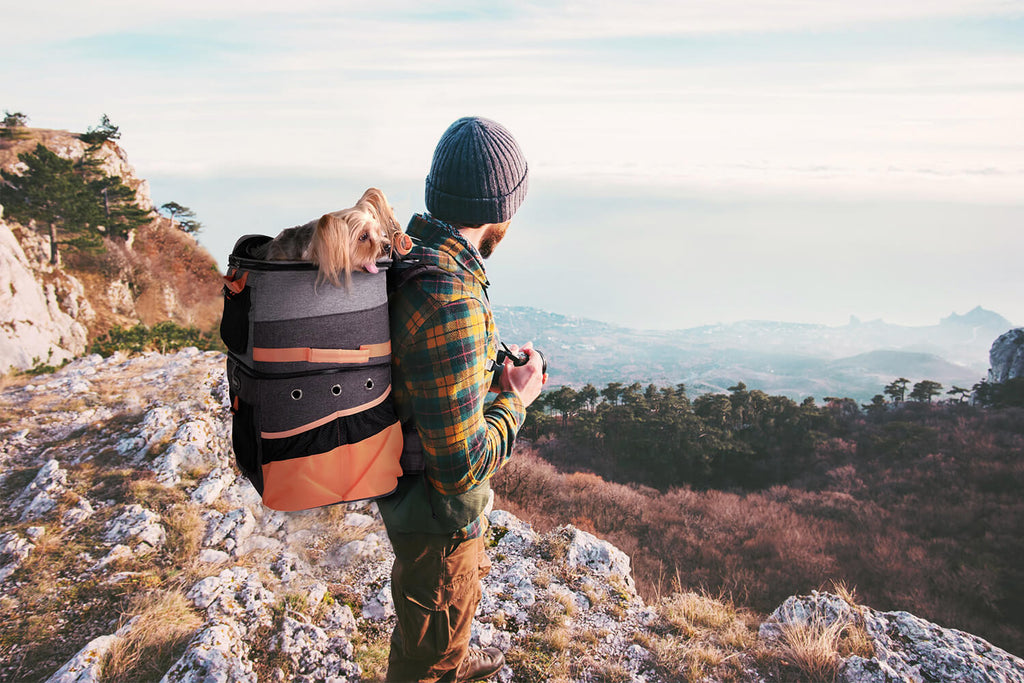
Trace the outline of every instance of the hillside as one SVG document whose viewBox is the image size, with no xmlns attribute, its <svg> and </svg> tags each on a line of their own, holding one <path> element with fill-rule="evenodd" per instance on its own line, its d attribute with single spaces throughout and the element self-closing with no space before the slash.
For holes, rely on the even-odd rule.
<svg viewBox="0 0 1024 683">
<path fill-rule="evenodd" d="M 92 683 L 126 680 L 181 682 L 339 681 L 381 680 L 393 616 L 388 575 L 392 555 L 374 505 L 362 503 L 294 513 L 268 511 L 231 463 L 224 355 L 187 349 L 173 355 L 83 357 L 50 376 L 10 378 L 0 394 L 0 524 L 0 676 L 8 680 Z M 473 643 L 505 649 L 508 663 L 498 681 L 709 681 L 778 682 L 837 675 L 840 681 L 1024 681 L 1024 661 L 976 637 L 932 624 L 903 611 L 879 612 L 856 602 L 851 592 L 815 593 L 811 584 L 767 615 L 695 592 L 684 574 L 675 588 L 645 601 L 635 588 L 631 559 L 614 545 L 564 521 L 542 533 L 507 511 L 491 511 L 491 569 L 473 631 Z M 807 636 L 825 649 L 811 650 Z"/>
<path fill-rule="evenodd" d="M 149 214 L 143 224 L 124 237 L 104 236 L 93 249 L 61 248 L 57 264 L 50 263 L 50 242 L 47 227 L 17 223 L 0 208 L 0 311 L 0 370 L 29 368 L 39 364 L 58 364 L 85 352 L 95 340 L 115 327 L 129 328 L 140 323 L 149 326 L 165 321 L 205 331 L 214 330 L 220 319 L 220 276 L 216 261 L 194 238 L 178 229 L 170 220 L 154 212 L 146 180 L 138 178 L 123 149 L 108 139 L 95 153 L 100 172 L 119 179 L 135 193 L 134 206 Z M 9 172 L 24 173 L 25 167 L 18 155 L 30 152 L 40 143 L 63 159 L 81 161 L 88 146 L 75 134 L 66 131 L 24 128 L 17 139 L 0 139 L 0 167 Z M 0 205 L 11 194 L 0 189 Z"/>
<path fill-rule="evenodd" d="M 672 331 L 633 330 L 586 319 L 555 314 L 528 307 L 495 307 L 495 319 L 506 342 L 534 340 L 548 357 L 552 384 L 578 387 L 588 382 L 598 386 L 613 382 L 637 382 L 671 386 L 684 382 L 691 393 L 723 392 L 741 380 L 752 388 L 801 400 L 806 397 L 845 396 L 866 403 L 896 376 L 937 381 L 948 387 L 954 385 L 969 388 L 986 376 L 989 349 L 993 340 L 1012 326 L 997 314 L 977 308 L 962 317 L 954 314 L 933 326 L 912 327 L 854 321 L 841 327 L 764 321 L 749 321 Z"/>
</svg>

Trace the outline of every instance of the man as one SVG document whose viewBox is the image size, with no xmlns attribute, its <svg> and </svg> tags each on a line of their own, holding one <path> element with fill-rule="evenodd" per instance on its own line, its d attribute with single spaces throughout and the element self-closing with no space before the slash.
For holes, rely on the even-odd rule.
<svg viewBox="0 0 1024 683">
<path fill-rule="evenodd" d="M 391 576 L 397 621 L 391 641 L 387 681 L 479 681 L 496 673 L 505 664 L 502 652 L 495 648 L 469 649 L 470 626 L 481 596 L 481 579 L 491 567 L 485 553 L 486 509 L 492 497 L 488 481 L 511 457 L 514 439 L 525 418 L 525 409 L 539 394 L 544 380 L 541 355 L 525 344 L 529 362 L 517 368 L 507 361 L 495 376 L 494 367 L 498 342 L 486 290 L 488 284 L 482 260 L 491 254 L 527 193 L 527 164 L 515 139 L 495 121 L 474 117 L 457 120 L 444 133 L 435 150 L 425 192 L 427 214 L 413 216 L 407 231 L 415 245 L 407 258 L 435 267 L 398 288 L 390 297 L 394 402 L 407 439 L 402 461 L 406 472 L 393 495 L 377 501 L 396 556 Z M 410 472 L 409 461 L 419 457 L 423 473 Z M 488 392 L 497 393 L 488 404 Z"/>
</svg>

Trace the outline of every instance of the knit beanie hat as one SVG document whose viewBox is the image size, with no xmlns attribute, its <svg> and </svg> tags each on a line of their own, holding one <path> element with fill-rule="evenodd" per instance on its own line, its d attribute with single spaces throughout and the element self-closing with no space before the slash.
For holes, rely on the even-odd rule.
<svg viewBox="0 0 1024 683">
<path fill-rule="evenodd" d="M 510 220 L 525 198 L 528 185 L 528 170 L 526 161 L 517 143 L 507 129 L 492 120 L 478 117 L 466 117 L 455 121 L 443 134 L 435 150 L 429 175 L 426 179 L 425 200 L 427 210 L 436 218 L 458 225 L 478 225 L 488 223 L 499 223 Z"/>
</svg>

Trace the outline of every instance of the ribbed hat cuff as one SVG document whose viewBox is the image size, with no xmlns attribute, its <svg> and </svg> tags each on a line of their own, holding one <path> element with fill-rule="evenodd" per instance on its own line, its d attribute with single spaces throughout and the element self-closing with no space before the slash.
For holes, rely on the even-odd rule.
<svg viewBox="0 0 1024 683">
<path fill-rule="evenodd" d="M 500 223 L 510 220 L 525 199 L 528 175 L 524 174 L 518 185 L 509 193 L 500 197 L 466 197 L 450 194 L 436 188 L 427 177 L 425 204 L 431 215 L 447 222 L 462 225 L 473 225 L 489 223 Z"/>
</svg>

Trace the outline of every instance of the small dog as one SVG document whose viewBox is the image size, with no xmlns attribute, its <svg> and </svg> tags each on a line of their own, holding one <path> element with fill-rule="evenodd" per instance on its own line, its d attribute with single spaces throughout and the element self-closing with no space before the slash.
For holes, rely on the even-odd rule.
<svg viewBox="0 0 1024 683">
<path fill-rule="evenodd" d="M 318 283 L 326 280 L 337 287 L 341 285 L 340 274 L 344 273 L 345 289 L 350 288 L 352 271 L 359 268 L 371 273 L 379 272 L 375 262 L 393 251 L 403 255 L 411 248 L 411 239 L 402 231 L 394 212 L 382 191 L 376 188 L 369 188 L 353 207 L 325 214 L 319 220 L 284 230 L 267 245 L 265 259 L 270 260 L 301 260 L 314 262 L 319 268 Z"/>
</svg>

